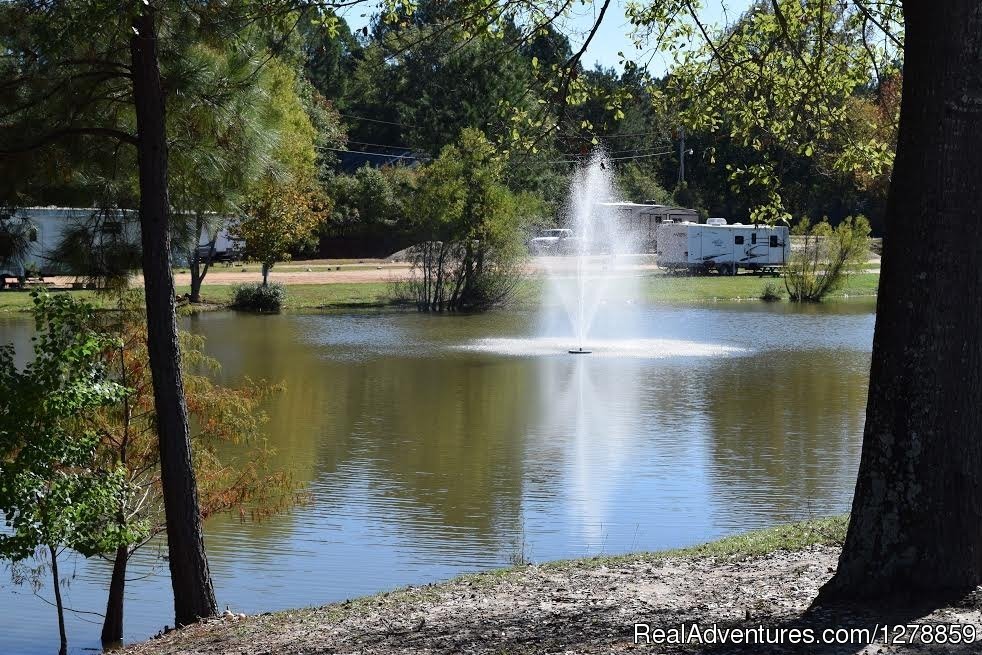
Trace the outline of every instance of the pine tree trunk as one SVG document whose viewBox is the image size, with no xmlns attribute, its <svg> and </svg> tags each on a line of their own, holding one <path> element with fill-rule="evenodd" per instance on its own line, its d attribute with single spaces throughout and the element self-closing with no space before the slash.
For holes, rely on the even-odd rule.
<svg viewBox="0 0 982 655">
<path fill-rule="evenodd" d="M 189 299 L 191 303 L 201 303 L 201 287 L 209 269 L 215 254 L 215 249 L 217 237 L 209 239 L 207 257 L 202 261 L 198 245 L 205 228 L 203 216 L 199 212 L 196 216 L 196 241 L 192 252 L 190 264 L 191 286 Z"/>
<path fill-rule="evenodd" d="M 189 302 L 193 303 L 200 303 L 201 271 L 201 261 L 199 249 L 200 238 L 203 228 L 203 220 L 200 213 L 196 215 L 195 224 L 195 240 L 192 247 L 189 264 L 191 283 Z"/>
<path fill-rule="evenodd" d="M 977 1 L 953 0 L 943 6 L 905 1 L 906 36 L 903 93 L 897 155 L 887 205 L 885 239 L 862 455 L 849 528 L 836 575 L 822 590 L 818 602 L 869 598 L 896 599 L 908 596 L 942 599 L 982 584 L 982 319 L 982 132 L 982 15 Z"/>
<path fill-rule="evenodd" d="M 64 617 L 64 609 L 60 586 L 59 572 L 57 561 L 57 550 L 55 546 L 49 544 L 49 552 L 51 560 L 51 566 L 53 581 L 53 586 L 56 603 L 60 642 L 59 655 L 67 655 L 67 636 Z"/>
<path fill-rule="evenodd" d="M 133 23 L 135 33 L 131 40 L 132 73 L 138 137 L 138 157 L 143 264 L 148 330 L 148 350 L 154 393 L 171 578 L 174 595 L 176 625 L 184 625 L 215 614 L 217 610 L 204 544 L 195 477 L 192 464 L 187 411 L 184 395 L 176 319 L 173 276 L 170 265 L 171 247 L 168 225 L 167 166 L 164 102 L 159 71 L 153 11 L 148 7 Z"/>
<path fill-rule="evenodd" d="M 200 303 L 200 298 L 201 277 L 200 274 L 200 255 L 196 246 L 189 257 L 190 285 L 189 301 L 192 303 Z"/>
<path fill-rule="evenodd" d="M 121 644 L 123 636 L 123 626 L 125 579 L 129 553 L 127 546 L 119 546 L 116 552 L 111 578 L 106 612 L 100 640 L 105 647 Z"/>
</svg>

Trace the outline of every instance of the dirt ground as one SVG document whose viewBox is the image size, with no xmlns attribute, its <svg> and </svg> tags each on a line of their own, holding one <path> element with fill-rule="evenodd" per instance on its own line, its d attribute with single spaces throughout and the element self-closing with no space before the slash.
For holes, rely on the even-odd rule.
<svg viewBox="0 0 982 655">
<path fill-rule="evenodd" d="M 270 273 L 270 281 L 286 285 L 301 284 L 387 283 L 407 279 L 410 269 L 409 264 L 401 261 L 365 260 L 354 262 L 350 260 L 311 260 L 285 262 L 274 267 Z M 205 281 L 209 285 L 234 285 L 261 281 L 261 266 L 254 263 L 236 263 L 231 266 L 219 263 L 209 269 Z M 550 273 L 573 273 L 576 268 L 576 258 L 551 256 L 540 256 L 532 259 L 525 265 L 525 274 L 530 275 Z M 652 256 L 636 256 L 626 263 L 618 263 L 618 269 L 628 273 L 645 274 L 659 270 Z M 178 269 L 175 273 L 175 285 L 190 286 L 190 274 L 184 269 Z M 45 279 L 57 286 L 70 286 L 74 278 L 56 276 Z M 868 272 L 878 272 L 880 256 L 870 253 L 869 262 L 872 268 Z M 132 281 L 133 286 L 142 286 L 142 275 L 135 275 Z"/>
<path fill-rule="evenodd" d="M 930 645 L 915 637 L 912 644 L 883 644 L 883 625 L 889 636 L 910 638 L 912 632 L 928 629 L 904 625 L 955 624 L 955 629 L 930 627 L 947 635 L 973 633 L 982 641 L 982 612 L 971 597 L 958 606 L 929 611 L 899 610 L 888 615 L 839 610 L 808 611 L 809 604 L 836 564 L 838 549 L 830 546 L 813 546 L 797 552 L 781 551 L 753 558 L 655 558 L 643 556 L 613 560 L 604 564 L 586 562 L 524 567 L 504 573 L 469 576 L 440 585 L 417 587 L 369 598 L 319 608 L 248 617 L 232 614 L 168 634 L 124 650 L 125 655 L 284 655 L 332 653 L 386 654 L 463 653 L 469 654 L 548 653 L 802 653 L 829 655 L 892 653 L 950 653 L 965 655 L 982 652 L 982 643 Z M 644 633 L 655 639 L 663 629 L 666 637 L 696 623 L 705 643 L 671 644 L 644 643 Z M 863 643 L 795 645 L 786 642 L 809 631 L 818 642 L 843 640 Z M 747 630 L 746 646 L 720 642 L 724 630 Z M 784 645 L 765 643 L 777 640 L 783 628 Z"/>
<path fill-rule="evenodd" d="M 303 284 L 389 282 L 406 278 L 410 267 L 403 264 L 381 264 L 370 266 L 341 266 L 339 270 L 326 270 L 311 264 L 309 272 L 301 267 L 305 262 L 298 262 L 279 270 L 274 266 L 269 276 L 270 281 L 286 285 Z M 261 266 L 254 264 L 247 264 L 229 268 L 220 266 L 210 269 L 205 279 L 205 283 L 211 285 L 231 285 L 262 281 Z M 175 285 L 190 285 L 190 274 L 179 272 L 175 274 Z M 138 276 L 138 283 L 142 283 L 142 276 Z"/>
</svg>

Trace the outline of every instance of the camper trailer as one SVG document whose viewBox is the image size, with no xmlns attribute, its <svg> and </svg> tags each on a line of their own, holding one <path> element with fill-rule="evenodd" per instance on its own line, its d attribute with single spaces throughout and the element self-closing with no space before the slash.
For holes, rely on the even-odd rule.
<svg viewBox="0 0 982 655">
<path fill-rule="evenodd" d="M 80 235 L 82 230 L 86 230 L 85 241 L 93 248 L 109 247 L 113 244 L 138 244 L 140 237 L 138 214 L 133 210 L 113 209 L 41 207 L 19 208 L 6 215 L 0 215 L 0 233 L 24 233 L 27 237 L 27 250 L 17 254 L 3 253 L 0 257 L 0 275 L 22 278 L 33 272 L 40 275 L 58 274 L 61 266 L 56 257 L 56 251 L 69 234 Z"/>
<path fill-rule="evenodd" d="M 699 219 L 697 210 L 657 204 L 647 204 L 627 202 L 597 203 L 598 210 L 607 214 L 617 225 L 617 233 L 626 236 L 634 245 L 634 249 L 639 253 L 654 253 L 657 249 L 657 229 L 663 223 L 680 223 L 686 221 L 697 223 Z"/>
<path fill-rule="evenodd" d="M 548 254 L 565 255 L 582 253 L 597 254 L 648 254 L 656 252 L 656 229 L 663 223 L 675 223 L 684 221 L 699 222 L 696 210 L 656 204 L 645 204 L 626 202 L 599 202 L 592 205 L 588 228 L 578 232 L 568 228 L 555 228 L 544 230 L 529 242 L 530 253 L 538 255 Z"/>
<path fill-rule="evenodd" d="M 764 273 L 777 273 L 787 261 L 791 251 L 788 226 L 743 225 L 739 223 L 729 224 L 723 218 L 710 218 L 705 225 L 685 222 L 677 224 L 663 224 L 658 227 L 657 242 L 657 264 L 670 271 L 700 273 L 714 271 L 724 275 L 735 275 L 741 269 Z"/>
<path fill-rule="evenodd" d="M 27 234 L 28 250 L 17 257 L 0 253 L 0 276 L 23 278 L 32 270 L 41 275 L 52 275 L 61 272 L 62 264 L 56 260 L 55 253 L 68 233 L 85 230 L 90 247 L 111 247 L 116 244 L 139 248 L 140 230 L 138 211 L 133 210 L 115 209 L 42 207 L 27 207 L 14 210 L 6 214 L 0 214 L 0 235 L 11 232 Z M 222 228 L 215 237 L 214 261 L 233 258 L 243 245 L 231 237 L 226 229 Z M 173 250 L 174 260 L 184 265 L 188 247 L 175 243 Z M 210 249 L 210 235 L 203 234 L 198 248 Z"/>
</svg>

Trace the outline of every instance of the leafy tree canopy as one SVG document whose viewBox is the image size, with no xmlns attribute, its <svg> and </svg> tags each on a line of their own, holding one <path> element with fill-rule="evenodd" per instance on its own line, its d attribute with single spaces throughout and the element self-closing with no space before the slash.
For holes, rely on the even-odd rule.
<svg viewBox="0 0 982 655">
<path fill-rule="evenodd" d="M 874 178 L 891 167 L 893 147 L 886 134 L 872 130 L 855 119 L 856 98 L 870 94 L 872 74 L 881 82 L 896 74 L 898 54 L 902 46 L 899 7 L 877 3 L 874 9 L 826 0 L 777 0 L 757 3 L 730 26 L 707 26 L 699 17 L 700 2 L 655 1 L 630 5 L 628 12 L 641 41 L 655 40 L 655 45 L 671 55 L 675 61 L 661 100 L 679 105 L 681 121 L 693 132 L 716 135 L 748 151 L 744 161 L 721 160 L 734 189 L 749 195 L 754 220 L 788 219 L 785 179 L 803 177 L 807 171 L 834 174 L 855 174 L 861 170 Z M 715 164 L 716 148 L 710 144 L 703 155 Z M 854 127 L 844 139 L 843 128 Z"/>
</svg>

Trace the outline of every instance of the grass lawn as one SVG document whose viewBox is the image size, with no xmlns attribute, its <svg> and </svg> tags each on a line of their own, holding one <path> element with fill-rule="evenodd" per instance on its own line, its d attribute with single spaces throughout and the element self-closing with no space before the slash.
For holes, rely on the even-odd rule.
<svg viewBox="0 0 982 655">
<path fill-rule="evenodd" d="M 647 277 L 643 287 L 644 299 L 649 302 L 682 302 L 759 298 L 765 285 L 771 282 L 786 297 L 783 278 L 765 277 L 761 278 L 755 275 L 741 275 L 730 277 L 713 276 L 695 277 L 680 277 L 664 275 Z M 846 284 L 839 290 L 830 294 L 830 297 L 876 296 L 880 275 L 873 273 L 862 273 L 849 276 Z"/>
<path fill-rule="evenodd" d="M 284 308 L 288 311 L 302 311 L 306 310 L 357 307 L 378 307 L 391 304 L 391 285 L 384 282 L 366 282 L 362 283 L 298 284 L 285 285 L 286 295 Z M 202 286 L 202 298 L 209 302 L 225 304 L 231 302 L 235 287 L 227 285 L 206 285 Z M 177 290 L 178 294 L 188 293 L 189 287 L 178 286 Z"/>
<path fill-rule="evenodd" d="M 29 311 L 32 307 L 32 298 L 30 292 L 19 290 L 4 290 L 0 292 L 0 313 L 9 312 L 20 312 Z M 52 293 L 71 293 L 75 298 L 84 299 L 96 305 L 100 305 L 100 300 L 96 292 L 80 290 L 82 291 L 58 291 Z"/>
<path fill-rule="evenodd" d="M 623 555 L 589 557 L 578 560 L 548 562 L 544 566 L 563 568 L 570 565 L 585 565 L 608 566 L 616 565 L 619 561 L 634 560 L 640 557 L 651 560 L 658 560 L 667 557 L 714 557 L 739 559 L 764 555 L 778 551 L 798 551 L 814 545 L 841 546 L 845 538 L 849 516 L 843 514 L 775 526 L 734 535 L 710 542 L 688 547 L 647 553 L 634 553 Z"/>
<path fill-rule="evenodd" d="M 784 292 L 783 281 L 779 278 L 761 278 L 755 275 L 688 277 L 679 277 L 657 274 L 644 277 L 641 284 L 644 302 L 704 302 L 718 300 L 758 298 L 765 284 L 772 283 Z M 393 305 L 391 285 L 385 282 L 302 284 L 287 285 L 286 311 L 306 311 L 319 309 L 374 308 Z M 876 272 L 850 275 L 846 285 L 831 295 L 830 298 L 842 297 L 873 296 L 877 291 L 879 276 Z M 0 312 L 28 311 L 31 307 L 31 295 L 23 291 L 1 291 L 0 296 Z M 538 303 L 543 293 L 544 281 L 540 278 L 526 280 L 520 285 L 517 301 L 521 305 Z M 205 284 L 202 290 L 202 297 L 209 303 L 224 304 L 231 302 L 234 286 Z M 102 303 L 101 297 L 94 291 L 58 291 L 84 298 L 97 305 Z M 188 286 L 177 286 L 177 294 L 189 292 Z"/>
<path fill-rule="evenodd" d="M 710 302 L 720 300 L 747 299 L 759 299 L 766 283 L 776 286 L 783 298 L 787 296 L 782 278 L 742 274 L 737 276 L 727 277 L 713 275 L 696 277 L 689 277 L 655 274 L 644 277 L 641 283 L 642 303 L 661 303 Z M 880 275 L 873 273 L 851 274 L 843 287 L 829 295 L 830 300 L 847 297 L 876 296 Z M 542 296 L 545 281 L 541 279 L 529 279 L 520 286 L 517 300 L 521 303 L 536 304 Z"/>
</svg>

